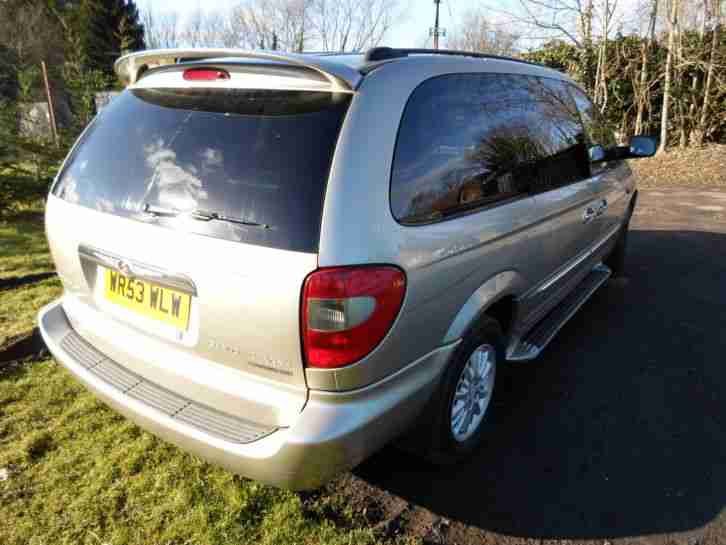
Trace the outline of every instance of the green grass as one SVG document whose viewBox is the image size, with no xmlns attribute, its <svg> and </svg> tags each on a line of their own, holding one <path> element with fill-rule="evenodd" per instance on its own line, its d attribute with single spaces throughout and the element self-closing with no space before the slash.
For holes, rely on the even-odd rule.
<svg viewBox="0 0 726 545">
<path fill-rule="evenodd" d="M 49 171 L 38 177 L 13 174 L 9 174 L 7 169 L 0 168 L 0 219 L 30 209 L 41 209 L 51 183 L 53 174 Z"/>
<path fill-rule="evenodd" d="M 52 272 L 54 268 L 47 245 L 42 219 L 42 209 L 35 206 L 15 210 L 11 215 L 0 221 L 0 280 L 9 278 L 22 277 L 33 274 Z M 59 280 L 55 277 L 39 282 L 31 283 L 12 289 L 0 290 L 0 347 L 10 338 L 29 332 L 34 327 L 37 313 L 42 306 L 59 296 L 62 290 Z"/>
<path fill-rule="evenodd" d="M 53 271 L 54 267 L 49 253 L 41 217 L 38 213 L 34 212 L 30 213 L 17 214 L 12 220 L 0 221 L 0 279 L 37 273 Z"/>
<path fill-rule="evenodd" d="M 37 313 L 41 307 L 60 296 L 62 292 L 60 281 L 55 277 L 39 282 L 30 284 L 14 289 L 0 291 L 0 347 L 4 344 L 6 340 L 23 334 L 32 330 L 36 323 Z"/>
<path fill-rule="evenodd" d="M 54 267 L 50 256 L 44 231 L 43 216 L 43 199 L 37 195 L 36 198 L 24 202 L 16 201 L 12 204 L 12 209 L 4 215 L 0 215 L 0 279 L 5 278 L 52 271 Z"/>
<path fill-rule="evenodd" d="M 0 468 L 7 470 L 8 478 L 0 483 L 0 543 L 10 545 L 34 543 L 77 544 L 238 544 L 242 543 L 269 544 L 362 544 L 375 542 L 373 531 L 359 527 L 348 507 L 334 504 L 335 518 L 326 517 L 335 499 L 328 496 L 305 504 L 299 495 L 261 485 L 212 466 L 152 436 L 100 404 L 52 360 L 38 363 L 17 367 L 0 375 Z"/>
</svg>

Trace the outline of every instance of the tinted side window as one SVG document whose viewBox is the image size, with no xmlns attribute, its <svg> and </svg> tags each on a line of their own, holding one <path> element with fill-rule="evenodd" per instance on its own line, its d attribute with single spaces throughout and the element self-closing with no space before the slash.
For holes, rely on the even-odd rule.
<svg viewBox="0 0 726 545">
<path fill-rule="evenodd" d="M 588 142 L 588 147 L 596 146 L 600 146 L 607 152 L 614 149 L 617 145 L 614 133 L 598 109 L 584 92 L 573 85 L 569 85 L 570 91 L 574 99 L 586 131 Z M 601 160 L 594 162 L 591 166 L 592 175 L 596 175 L 609 168 L 611 168 L 621 163 L 621 161 L 613 161 L 614 157 L 609 155 L 607 162 Z M 592 154 L 593 159 L 598 155 Z"/>
<path fill-rule="evenodd" d="M 569 94 L 565 83 L 559 80 L 544 78 L 527 78 L 529 95 L 536 111 L 540 126 L 539 135 L 543 151 L 536 163 L 536 176 L 533 182 L 533 190 L 541 192 L 550 190 L 583 180 L 589 177 L 589 161 L 587 151 L 587 139 L 575 103 Z"/>
<path fill-rule="evenodd" d="M 462 74 L 434 78 L 425 82 L 414 91 L 403 115 L 394 158 L 391 183 L 391 204 L 394 217 L 404 223 L 427 222 L 518 196 L 532 190 L 544 190 L 587 177 L 587 158 L 584 134 L 572 99 L 560 82 L 525 76 L 494 74 Z"/>
<path fill-rule="evenodd" d="M 607 149 L 614 147 L 617 143 L 613 132 L 600 112 L 585 93 L 573 85 L 569 85 L 571 93 L 574 99 L 586 130 L 588 141 L 590 145 L 600 145 Z"/>
</svg>

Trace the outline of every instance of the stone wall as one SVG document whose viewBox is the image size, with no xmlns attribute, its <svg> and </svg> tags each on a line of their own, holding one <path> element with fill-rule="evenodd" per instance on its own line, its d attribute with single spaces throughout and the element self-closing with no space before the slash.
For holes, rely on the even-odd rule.
<svg viewBox="0 0 726 545">
<path fill-rule="evenodd" d="M 52 139 L 51 124 L 47 102 L 35 102 L 33 103 L 21 103 L 18 105 L 19 125 L 19 132 L 21 136 L 37 139 Z"/>
</svg>

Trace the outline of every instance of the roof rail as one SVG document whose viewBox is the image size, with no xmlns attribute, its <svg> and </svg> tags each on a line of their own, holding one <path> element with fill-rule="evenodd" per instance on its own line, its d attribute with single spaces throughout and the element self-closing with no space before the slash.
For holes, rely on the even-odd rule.
<svg viewBox="0 0 726 545">
<path fill-rule="evenodd" d="M 464 51 L 440 49 L 410 48 L 375 47 L 366 51 L 365 60 L 369 62 L 382 61 L 406 57 L 410 55 L 438 55 L 468 57 L 487 59 L 503 60 L 527 64 L 537 66 L 541 65 L 521 59 L 491 54 Z"/>
<path fill-rule="evenodd" d="M 140 70 L 144 65 L 153 64 L 172 64 L 181 59 L 185 61 L 200 60 L 225 57 L 232 58 L 258 59 L 276 61 L 296 66 L 303 67 L 318 73 L 330 82 L 333 89 L 348 91 L 355 89 L 361 78 L 361 74 L 351 68 L 339 63 L 333 64 L 323 58 L 318 58 L 306 56 L 300 54 L 262 51 L 250 51 L 238 49 L 214 48 L 181 48 L 177 49 L 166 49 L 146 50 L 128 54 L 118 59 L 114 65 L 114 69 L 118 76 L 128 84 L 136 83 Z"/>
</svg>

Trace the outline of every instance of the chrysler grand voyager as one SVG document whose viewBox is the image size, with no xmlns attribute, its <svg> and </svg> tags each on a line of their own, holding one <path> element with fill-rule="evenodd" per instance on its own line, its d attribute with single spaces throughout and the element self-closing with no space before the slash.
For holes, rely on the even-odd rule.
<svg viewBox="0 0 726 545">
<path fill-rule="evenodd" d="M 291 54 L 220 49 L 143 51 L 120 58 L 114 68 L 129 86 L 92 121 L 71 151 L 52 186 L 46 207 L 46 231 L 65 295 L 39 312 L 41 335 L 58 361 L 106 403 L 158 436 L 243 476 L 294 489 L 314 488 L 338 472 L 354 466 L 383 445 L 406 432 L 433 461 L 452 462 L 470 454 L 492 431 L 497 368 L 506 362 L 534 359 L 563 325 L 609 276 L 622 271 L 628 225 L 638 193 L 626 158 L 652 155 L 654 140 L 635 136 L 628 146 L 619 146 L 585 92 L 563 74 L 523 61 L 463 52 L 375 48 L 364 54 Z"/>
</svg>

